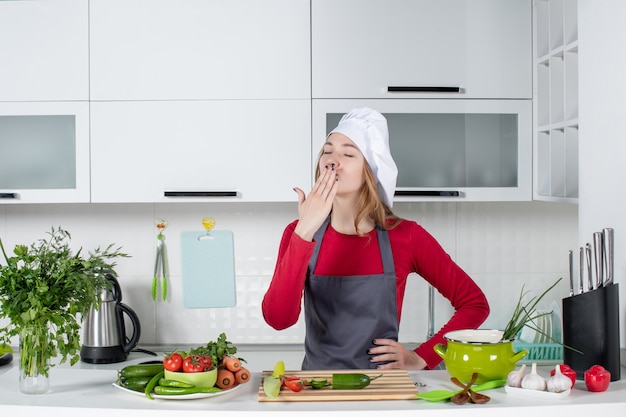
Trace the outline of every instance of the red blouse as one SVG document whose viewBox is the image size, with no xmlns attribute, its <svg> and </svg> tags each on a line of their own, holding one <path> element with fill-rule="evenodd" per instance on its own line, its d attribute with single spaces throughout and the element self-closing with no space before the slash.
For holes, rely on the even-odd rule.
<svg viewBox="0 0 626 417">
<path fill-rule="evenodd" d="M 449 300 L 456 311 L 448 322 L 430 339 L 414 350 L 423 358 L 431 369 L 441 362 L 441 358 L 432 350 L 435 344 L 444 342 L 443 334 L 453 330 L 476 328 L 484 322 L 489 313 L 489 305 L 483 292 L 475 283 L 450 257 L 430 234 L 414 221 L 402 220 L 396 227 L 388 231 L 394 259 L 397 287 L 396 295 L 398 318 L 400 322 L 407 277 L 412 271 L 420 275 Z M 282 330 L 296 323 L 301 313 L 302 299 L 308 265 L 316 243 L 303 240 L 294 232 L 297 220 L 286 226 L 281 242 L 273 278 L 262 302 L 262 310 L 266 322 L 275 329 Z M 324 237 L 315 269 L 315 275 L 331 275 L 338 276 L 376 274 L 383 271 L 382 262 L 375 229 L 365 236 L 339 234 L 329 225 Z"/>
</svg>

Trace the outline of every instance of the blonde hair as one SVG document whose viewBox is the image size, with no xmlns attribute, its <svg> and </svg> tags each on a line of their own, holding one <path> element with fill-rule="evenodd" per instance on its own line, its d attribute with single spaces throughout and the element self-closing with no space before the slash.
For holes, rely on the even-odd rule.
<svg viewBox="0 0 626 417">
<path fill-rule="evenodd" d="M 354 221 L 354 226 L 357 234 L 361 235 L 365 234 L 360 231 L 358 226 L 363 219 L 368 217 L 386 230 L 392 229 L 398 225 L 401 219 L 393 213 L 393 212 L 382 200 L 378 192 L 377 181 L 366 159 L 364 158 L 363 170 L 365 181 L 361 188 L 356 207 L 356 215 Z M 315 180 L 320 177 L 319 160 L 323 154 L 323 148 L 318 156 L 318 161 L 316 165 Z"/>
</svg>

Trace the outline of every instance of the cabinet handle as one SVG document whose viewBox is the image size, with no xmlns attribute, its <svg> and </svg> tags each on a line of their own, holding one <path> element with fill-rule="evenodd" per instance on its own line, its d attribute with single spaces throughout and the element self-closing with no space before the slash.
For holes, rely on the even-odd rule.
<svg viewBox="0 0 626 417">
<path fill-rule="evenodd" d="M 165 191 L 164 194 L 165 197 L 237 197 L 237 191 Z"/>
<path fill-rule="evenodd" d="M 16 199 L 18 198 L 18 194 L 16 193 L 0 193 L 0 198 L 5 199 Z"/>
<path fill-rule="evenodd" d="M 460 87 L 431 86 L 388 86 L 388 92 L 424 92 L 447 93 L 458 93 L 461 91 Z"/>
<path fill-rule="evenodd" d="M 461 192 L 457 191 L 425 190 L 395 190 L 395 196 L 408 196 L 429 197 L 461 197 Z"/>
</svg>

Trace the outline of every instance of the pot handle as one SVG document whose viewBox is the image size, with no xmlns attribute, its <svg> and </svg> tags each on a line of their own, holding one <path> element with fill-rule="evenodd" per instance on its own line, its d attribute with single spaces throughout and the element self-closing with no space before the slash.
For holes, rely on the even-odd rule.
<svg viewBox="0 0 626 417">
<path fill-rule="evenodd" d="M 511 362 L 514 363 L 515 363 L 520 360 L 529 353 L 528 352 L 528 351 L 524 349 L 523 349 L 518 352 L 514 354 L 511 358 Z"/>
<path fill-rule="evenodd" d="M 141 332 L 141 328 L 138 317 L 134 311 L 129 307 L 121 302 L 116 305 L 119 316 L 118 317 L 118 321 L 120 332 L 120 339 L 123 344 L 123 348 L 125 353 L 127 353 L 134 349 L 138 343 Z M 124 320 L 123 317 L 125 313 L 128 316 L 133 326 L 133 333 L 128 343 L 126 339 Z"/>
<path fill-rule="evenodd" d="M 447 346 L 443 344 L 439 343 L 440 344 L 436 344 L 433 348 L 436 353 L 443 359 L 445 359 L 445 355 L 447 351 Z"/>
</svg>

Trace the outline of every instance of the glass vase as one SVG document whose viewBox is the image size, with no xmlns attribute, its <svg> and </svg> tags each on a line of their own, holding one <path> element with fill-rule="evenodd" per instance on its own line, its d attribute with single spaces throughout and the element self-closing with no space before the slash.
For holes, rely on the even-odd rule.
<svg viewBox="0 0 626 417">
<path fill-rule="evenodd" d="M 49 334 L 47 326 L 28 326 L 20 331 L 19 344 L 19 388 L 21 392 L 28 394 L 42 394 L 49 391 L 50 384 L 49 380 L 50 360 L 50 355 L 48 354 L 49 344 Z"/>
</svg>

